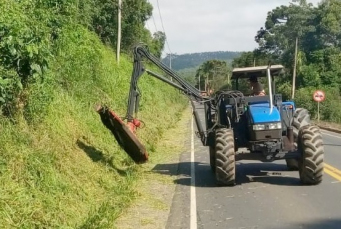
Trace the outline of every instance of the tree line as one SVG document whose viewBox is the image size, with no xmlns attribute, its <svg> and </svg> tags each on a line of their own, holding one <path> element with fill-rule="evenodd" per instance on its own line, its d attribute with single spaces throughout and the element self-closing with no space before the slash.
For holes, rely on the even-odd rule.
<svg viewBox="0 0 341 229">
<path fill-rule="evenodd" d="M 68 33 L 68 39 L 82 39 L 81 33 L 75 32 L 82 30 L 96 34 L 103 43 L 115 49 L 117 41 L 118 17 L 118 0 L 5 0 L 1 0 L 0 5 L 1 11 L 0 20 L 0 114 L 7 114 L 12 112 L 21 104 L 25 106 L 26 89 L 32 84 L 43 81 L 50 66 L 55 61 L 54 57 L 58 55 L 60 51 L 58 47 L 62 41 L 61 37 Z M 153 54 L 160 58 L 166 38 L 164 33 L 160 31 L 153 34 L 145 27 L 145 23 L 152 15 L 152 5 L 146 0 L 124 0 L 122 7 L 122 37 L 121 48 L 123 52 L 130 53 L 133 46 L 141 42 L 146 43 Z"/>
<path fill-rule="evenodd" d="M 282 5 L 268 12 L 264 26 L 259 29 L 255 34 L 255 41 L 259 44 L 255 50 L 247 52 L 243 52 L 241 56 L 233 60 L 232 67 L 250 67 L 255 65 L 282 64 L 285 68 L 284 75 L 277 79 L 277 91 L 283 95 L 284 99 L 293 100 L 300 106 L 306 107 L 311 113 L 314 118 L 316 115 L 316 104 L 312 99 L 313 92 L 317 89 L 321 89 L 325 91 L 326 95 L 326 100 L 321 105 L 322 118 L 329 121 L 341 122 L 341 106 L 340 102 L 341 78 L 341 2 L 337 0 L 323 0 L 316 7 L 304 0 L 293 0 L 288 6 Z M 207 64 L 205 62 L 197 72 L 197 77 Z M 210 71 L 216 67 L 213 67 L 207 71 Z"/>
<path fill-rule="evenodd" d="M 209 60 L 216 59 L 223 60 L 231 62 L 234 58 L 239 57 L 241 53 L 240 52 L 226 51 L 217 51 L 215 52 L 202 52 L 198 53 L 176 54 L 169 54 L 161 61 L 167 65 L 171 64 L 172 69 L 178 70 L 182 70 L 190 68 L 196 68 L 204 62 Z"/>
</svg>

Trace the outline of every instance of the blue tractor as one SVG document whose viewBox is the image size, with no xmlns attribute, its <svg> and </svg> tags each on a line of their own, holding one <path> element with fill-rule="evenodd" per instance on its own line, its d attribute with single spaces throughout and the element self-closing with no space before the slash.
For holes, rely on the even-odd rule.
<svg viewBox="0 0 341 229">
<path fill-rule="evenodd" d="M 283 68 L 281 65 L 265 66 L 246 68 L 238 68 L 233 70 L 231 78 L 235 86 L 234 90 L 222 90 L 215 93 L 211 96 L 205 96 L 196 88 L 187 82 L 175 72 L 150 53 L 146 47 L 138 45 L 134 49 L 134 65 L 131 79 L 127 113 L 125 117 L 126 123 L 114 112 L 105 106 L 98 106 L 97 110 L 103 123 L 115 137 L 118 143 L 136 163 L 143 163 L 148 161 L 148 154 L 145 147 L 138 139 L 136 135 L 136 130 L 140 125 L 137 115 L 139 109 L 140 93 L 138 86 L 138 79 L 146 73 L 180 90 L 190 99 L 198 131 L 198 136 L 204 145 L 209 147 L 211 167 L 215 174 L 216 180 L 219 185 L 234 185 L 236 181 L 236 160 L 248 158 L 264 161 L 285 160 L 289 169 L 298 170 L 302 184 L 318 184 L 322 181 L 324 153 L 322 137 L 318 128 L 310 123 L 310 117 L 308 111 L 302 108 L 296 108 L 294 103 L 289 101 L 282 101 L 282 94 L 276 94 L 275 90 L 274 75 L 278 75 Z M 267 95 L 259 96 L 249 96 L 239 90 L 241 80 L 252 77 L 264 78 L 267 82 Z M 143 63 L 145 59 L 163 71 L 168 77 L 159 74 L 147 69 Z M 205 117 L 205 125 L 202 125 L 195 100 L 204 105 Z M 248 148 L 249 154 L 239 153 L 240 148 Z"/>
<path fill-rule="evenodd" d="M 283 65 L 275 65 L 271 66 L 263 66 L 233 69 L 231 80 L 233 80 L 234 90 L 216 92 L 214 101 L 210 103 L 205 103 L 205 107 L 207 131 L 207 140 L 210 151 L 210 162 L 211 168 L 215 173 L 218 184 L 225 185 L 234 185 L 236 177 L 236 161 L 243 159 L 256 159 L 264 162 L 285 159 L 288 169 L 299 171 L 300 179 L 303 184 L 318 184 L 322 181 L 323 171 L 324 150 L 322 137 L 319 128 L 311 124 L 310 120 L 310 116 L 307 110 L 303 108 L 296 108 L 294 102 L 290 101 L 282 101 L 282 94 L 276 94 L 274 76 L 279 74 L 283 69 Z M 238 90 L 240 86 L 240 80 L 254 78 L 254 77 L 261 78 L 267 82 L 266 85 L 268 94 L 259 96 L 250 96 Z M 240 148 L 247 148 L 249 153 L 237 153 Z"/>
</svg>

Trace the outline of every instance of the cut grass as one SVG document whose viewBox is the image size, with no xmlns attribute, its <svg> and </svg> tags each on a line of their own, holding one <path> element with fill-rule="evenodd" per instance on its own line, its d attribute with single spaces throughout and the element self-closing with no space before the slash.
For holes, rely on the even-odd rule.
<svg viewBox="0 0 341 229">
<path fill-rule="evenodd" d="M 155 154 L 148 163 L 140 167 L 139 186 L 137 188 L 139 195 L 130 208 L 126 210 L 122 216 L 117 221 L 117 228 L 127 229 L 140 228 L 146 229 L 165 228 L 176 184 L 174 180 L 177 176 L 178 165 L 180 154 L 189 150 L 190 130 L 190 126 L 191 114 L 190 109 L 186 109 L 183 114 L 181 120 L 176 127 L 169 129 L 160 142 L 155 146 Z"/>
<path fill-rule="evenodd" d="M 115 228 L 115 219 L 123 213 L 121 212 L 142 194 L 137 191 L 139 176 L 147 171 L 148 165 L 137 166 L 119 147 L 114 138 L 101 122 L 99 117 L 93 108 L 96 103 L 105 103 L 123 117 L 125 113 L 130 79 L 133 64 L 123 55 L 119 67 L 115 62 L 114 53 L 110 48 L 104 47 L 95 35 L 77 27 L 67 28 L 60 35 L 59 54 L 52 63 L 47 77 L 49 81 L 30 87 L 28 102 L 22 114 L 17 115 L 15 124 L 5 118 L 0 118 L 0 129 L 1 133 L 0 144 L 0 225 L 4 228 Z M 142 93 L 140 118 L 145 122 L 146 127 L 138 131 L 138 136 L 146 146 L 152 161 L 159 157 L 157 146 L 165 133 L 179 121 L 183 110 L 188 105 L 187 101 L 179 92 L 167 85 L 148 76 L 143 76 L 139 83 Z M 75 34 L 83 39 L 68 39 Z"/>
</svg>

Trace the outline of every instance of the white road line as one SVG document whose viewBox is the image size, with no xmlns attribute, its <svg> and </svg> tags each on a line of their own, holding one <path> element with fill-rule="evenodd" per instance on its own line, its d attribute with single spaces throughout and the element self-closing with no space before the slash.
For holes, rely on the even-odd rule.
<svg viewBox="0 0 341 229">
<path fill-rule="evenodd" d="M 197 229 L 197 219 L 196 200 L 195 180 L 195 173 L 194 154 L 194 129 L 193 124 L 194 120 L 192 115 L 191 124 L 191 133 L 192 131 L 191 138 L 191 186 L 190 191 L 191 195 L 190 202 L 191 200 L 190 207 L 190 229 Z"/>
<path fill-rule="evenodd" d="M 325 131 L 321 131 L 322 134 L 325 135 L 334 137 L 339 138 L 341 139 L 341 137 L 333 134 L 329 134 L 329 133 Z"/>
</svg>

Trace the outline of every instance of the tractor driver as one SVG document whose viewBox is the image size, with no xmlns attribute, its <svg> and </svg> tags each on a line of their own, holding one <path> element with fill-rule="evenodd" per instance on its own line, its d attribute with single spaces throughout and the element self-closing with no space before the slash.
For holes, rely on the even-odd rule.
<svg viewBox="0 0 341 229">
<path fill-rule="evenodd" d="M 263 88 L 262 84 L 258 82 L 258 80 L 256 76 L 251 76 L 249 79 L 250 84 L 252 93 L 250 93 L 254 96 L 265 96 L 265 90 Z"/>
</svg>

